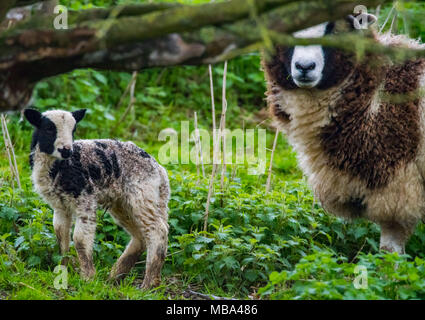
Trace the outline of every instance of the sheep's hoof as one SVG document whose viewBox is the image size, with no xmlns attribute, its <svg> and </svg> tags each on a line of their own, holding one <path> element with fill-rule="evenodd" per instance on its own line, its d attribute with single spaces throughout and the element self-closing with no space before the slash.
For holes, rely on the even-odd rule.
<svg viewBox="0 0 425 320">
<path fill-rule="evenodd" d="M 380 251 L 385 252 L 392 253 L 396 252 L 400 255 L 405 254 L 405 249 L 402 247 L 393 246 L 389 245 L 381 245 L 380 247 Z"/>
</svg>

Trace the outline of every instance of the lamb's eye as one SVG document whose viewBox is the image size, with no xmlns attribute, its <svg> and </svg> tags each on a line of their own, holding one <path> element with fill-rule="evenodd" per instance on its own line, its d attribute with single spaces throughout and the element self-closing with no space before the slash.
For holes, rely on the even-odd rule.
<svg viewBox="0 0 425 320">
<path fill-rule="evenodd" d="M 56 128 L 52 126 L 49 126 L 45 128 L 45 131 L 49 133 L 54 133 L 56 129 Z"/>
</svg>

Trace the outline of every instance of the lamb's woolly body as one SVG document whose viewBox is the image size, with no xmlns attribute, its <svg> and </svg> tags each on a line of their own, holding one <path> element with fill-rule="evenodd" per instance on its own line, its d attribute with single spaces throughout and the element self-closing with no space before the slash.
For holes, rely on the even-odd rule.
<svg viewBox="0 0 425 320">
<path fill-rule="evenodd" d="M 365 63 L 355 66 L 341 83 L 326 90 L 294 88 L 288 85 L 277 83 L 283 80 L 274 78 L 276 64 L 264 65 L 268 85 L 267 100 L 272 114 L 277 120 L 297 153 L 299 164 L 323 207 L 332 213 L 348 218 L 365 217 L 380 224 L 382 230 L 381 241 L 381 248 L 402 252 L 404 243 L 416 224 L 425 215 L 425 99 L 414 98 L 407 102 L 395 104 L 383 102 L 381 94 L 402 94 L 417 93 L 417 89 L 425 86 L 425 60 L 410 61 L 398 66 L 378 57 L 373 66 Z M 387 45 L 400 46 L 425 49 L 424 45 L 402 36 L 385 35 L 377 36 L 377 40 Z M 362 112 L 355 113 L 351 108 L 364 108 Z M 352 132 L 343 132 L 346 127 L 357 129 Z M 360 88 L 355 88 L 358 81 L 363 81 Z"/>
<path fill-rule="evenodd" d="M 41 151 L 38 144 L 33 147 L 32 154 L 33 167 L 32 180 L 36 190 L 54 210 L 54 227 L 62 253 L 68 252 L 72 219 L 75 218 L 74 243 L 79 256 L 82 273 L 87 278 L 92 277 L 95 271 L 92 259 L 92 248 L 96 225 L 96 209 L 100 206 L 109 210 L 115 221 L 129 233 L 132 238 L 127 248 L 114 267 L 112 273 L 112 277 L 120 277 L 131 269 L 146 247 L 148 254 L 144 286 L 148 287 L 159 282 L 161 267 L 166 255 L 168 240 L 168 215 L 169 185 L 167 171 L 156 162 L 154 158 L 131 142 L 121 142 L 114 140 L 77 140 L 72 144 L 73 150 L 72 157 L 63 161 Z M 76 122 L 60 120 L 65 111 L 53 111 L 48 116 L 58 127 L 58 137 L 62 137 L 61 130 L 72 130 Z M 60 127 L 59 123 L 71 124 L 64 128 Z"/>
</svg>

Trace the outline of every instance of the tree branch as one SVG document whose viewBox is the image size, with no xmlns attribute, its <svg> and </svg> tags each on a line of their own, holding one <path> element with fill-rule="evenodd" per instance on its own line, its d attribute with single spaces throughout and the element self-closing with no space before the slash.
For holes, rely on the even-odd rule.
<svg viewBox="0 0 425 320">
<path fill-rule="evenodd" d="M 2 0 L 2 2 L 0 4 L 0 22 L 3 21 L 6 16 L 7 12 L 16 4 L 17 0 Z"/>
<path fill-rule="evenodd" d="M 271 36 L 276 43 L 283 44 L 287 46 L 294 46 L 299 45 L 303 46 L 308 45 L 319 45 L 337 48 L 347 51 L 356 53 L 361 58 L 366 53 L 373 53 L 379 55 L 385 55 L 391 58 L 393 61 L 398 62 L 404 61 L 408 59 L 425 57 L 425 49 L 414 49 L 399 47 L 382 45 L 371 38 L 360 34 L 351 34 L 335 35 L 318 38 L 297 38 L 287 35 L 272 33 Z"/>
<path fill-rule="evenodd" d="M 0 34 L 0 111 L 18 109 L 23 107 L 30 97 L 34 84 L 41 79 L 78 68 L 92 68 L 131 71 L 154 67 L 162 67 L 186 64 L 206 64 L 225 60 L 247 51 L 260 49 L 264 45 L 265 29 L 274 31 L 273 40 L 289 43 L 295 43 L 293 38 L 281 34 L 299 30 L 326 21 L 338 19 L 352 12 L 357 1 L 341 0 L 330 1 L 324 0 L 315 1 L 275 0 L 232 0 L 225 2 L 221 2 L 195 6 L 165 3 L 123 6 L 106 9 L 94 9 L 70 13 L 70 30 L 56 30 L 52 27 L 54 16 L 35 16 Z M 391 0 L 364 0 L 363 4 L 371 7 Z M 275 35 L 282 35 L 281 40 Z"/>
</svg>

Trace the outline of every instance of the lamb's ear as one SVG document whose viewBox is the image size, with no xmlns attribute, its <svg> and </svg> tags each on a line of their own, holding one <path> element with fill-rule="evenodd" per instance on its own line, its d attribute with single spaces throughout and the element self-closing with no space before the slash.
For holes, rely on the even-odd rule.
<svg viewBox="0 0 425 320">
<path fill-rule="evenodd" d="M 76 121 L 76 123 L 80 122 L 84 117 L 86 112 L 86 109 L 82 109 L 72 112 L 72 114 Z"/>
<path fill-rule="evenodd" d="M 34 126 L 37 128 L 40 126 L 41 122 L 42 114 L 38 111 L 34 109 L 25 109 L 24 111 L 24 115 L 27 120 Z"/>
<path fill-rule="evenodd" d="M 347 19 L 353 29 L 359 30 L 364 29 L 368 29 L 370 25 L 374 24 L 377 20 L 376 16 L 372 14 L 368 14 L 364 13 L 366 14 L 360 14 L 355 16 L 351 15 L 348 16 Z"/>
</svg>

